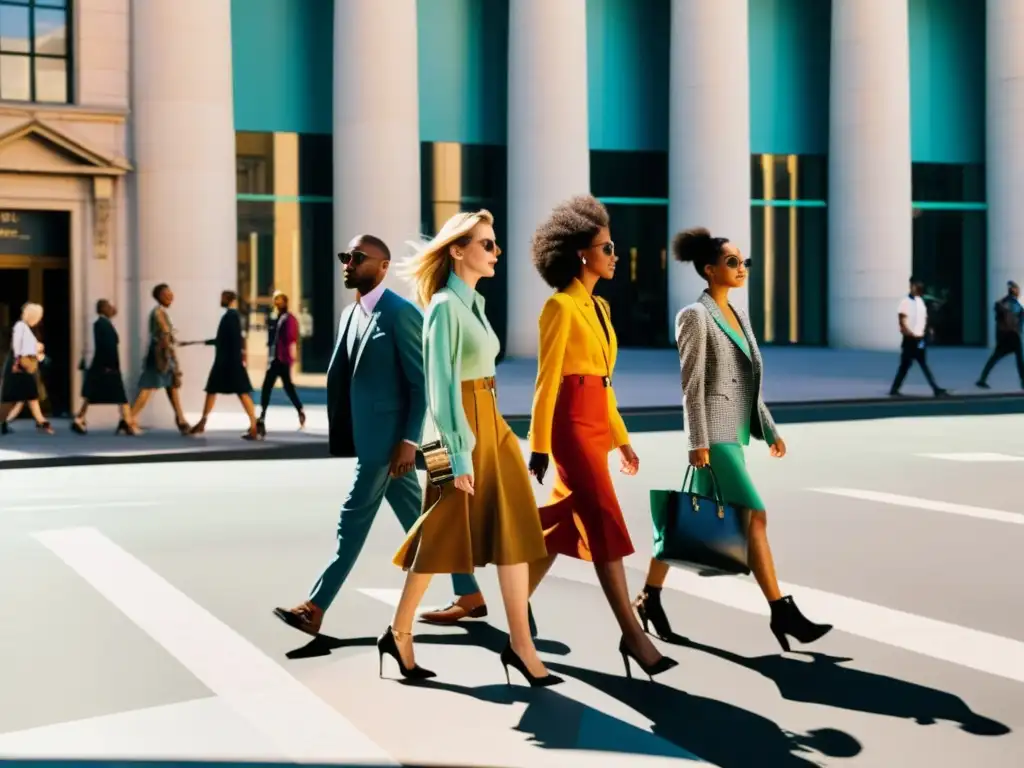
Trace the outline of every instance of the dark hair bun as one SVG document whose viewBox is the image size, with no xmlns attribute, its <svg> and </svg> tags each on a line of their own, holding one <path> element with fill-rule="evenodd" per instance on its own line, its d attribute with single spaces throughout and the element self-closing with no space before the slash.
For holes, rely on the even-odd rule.
<svg viewBox="0 0 1024 768">
<path fill-rule="evenodd" d="M 672 250 L 674 258 L 681 262 L 695 262 L 707 259 L 709 254 L 715 250 L 713 239 L 710 232 L 707 228 L 697 227 L 678 232 L 674 237 L 672 243 Z"/>
</svg>

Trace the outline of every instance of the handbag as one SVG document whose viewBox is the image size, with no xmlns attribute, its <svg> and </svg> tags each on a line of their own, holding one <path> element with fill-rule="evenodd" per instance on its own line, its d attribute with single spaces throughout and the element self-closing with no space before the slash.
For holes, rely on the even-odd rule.
<svg viewBox="0 0 1024 768">
<path fill-rule="evenodd" d="M 440 438 L 421 445 L 417 451 L 416 460 L 417 468 L 426 471 L 428 480 L 432 485 L 439 487 L 454 479 L 453 467 L 450 454 Z"/>
<path fill-rule="evenodd" d="M 39 366 L 39 362 L 38 358 L 26 355 L 24 355 L 17 358 L 17 368 L 22 372 L 29 374 L 34 374 L 38 372 Z"/>
<path fill-rule="evenodd" d="M 712 481 L 712 497 L 700 496 L 690 490 L 694 469 L 691 465 L 687 471 L 681 491 L 667 490 L 650 490 L 650 508 L 652 517 L 654 542 L 653 553 L 656 559 L 703 571 L 748 575 L 751 571 L 748 561 L 749 544 L 748 533 L 751 514 L 749 510 L 723 502 L 717 478 L 710 466 L 699 471 L 709 471 Z"/>
</svg>

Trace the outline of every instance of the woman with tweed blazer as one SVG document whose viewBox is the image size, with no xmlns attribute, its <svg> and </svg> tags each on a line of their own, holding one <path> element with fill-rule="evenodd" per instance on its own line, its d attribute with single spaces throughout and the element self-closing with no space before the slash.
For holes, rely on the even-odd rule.
<svg viewBox="0 0 1024 768">
<path fill-rule="evenodd" d="M 745 314 L 728 302 L 729 291 L 744 285 L 751 260 L 742 258 L 739 249 L 725 238 L 711 236 L 707 229 L 699 228 L 680 232 L 673 240 L 673 254 L 678 261 L 690 262 L 709 284 L 696 303 L 682 309 L 676 317 L 676 337 L 680 360 L 686 425 L 689 433 L 689 464 L 698 470 L 711 466 L 723 501 L 751 511 L 749 538 L 750 566 L 771 608 L 770 628 L 785 652 L 789 650 L 788 635 L 805 644 L 817 640 L 832 629 L 831 625 L 812 623 L 802 615 L 790 596 L 781 596 L 766 530 L 766 509 L 747 471 L 744 450 L 751 437 L 768 443 L 772 457 L 783 458 L 787 449 L 761 396 L 763 364 L 754 333 Z M 659 597 L 669 568 L 665 563 L 652 559 L 645 587 L 634 603 L 646 630 L 649 621 L 662 639 L 673 636 Z M 696 472 L 692 491 L 703 496 L 713 496 L 712 472 Z"/>
</svg>

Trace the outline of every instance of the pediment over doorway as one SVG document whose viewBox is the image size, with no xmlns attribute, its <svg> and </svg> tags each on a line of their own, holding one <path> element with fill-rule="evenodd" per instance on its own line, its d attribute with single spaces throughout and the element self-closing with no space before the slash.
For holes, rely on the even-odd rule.
<svg viewBox="0 0 1024 768">
<path fill-rule="evenodd" d="M 100 176 L 121 176 L 133 169 L 126 159 L 108 157 L 90 148 L 53 127 L 35 119 L 0 134 L 0 172 L 57 175 Z"/>
</svg>

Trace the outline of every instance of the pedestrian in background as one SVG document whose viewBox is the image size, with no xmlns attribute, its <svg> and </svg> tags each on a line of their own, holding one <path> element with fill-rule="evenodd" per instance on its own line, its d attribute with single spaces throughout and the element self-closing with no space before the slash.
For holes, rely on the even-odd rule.
<svg viewBox="0 0 1024 768">
<path fill-rule="evenodd" d="M 291 377 L 291 369 L 296 360 L 297 344 L 299 336 L 299 322 L 289 310 L 289 300 L 287 295 L 280 291 L 275 291 L 272 299 L 277 315 L 268 325 L 268 366 L 262 386 L 260 407 L 261 411 L 257 424 L 261 435 L 266 435 L 265 420 L 275 384 L 280 377 L 283 389 L 297 411 L 300 430 L 304 427 L 306 419 L 303 407 Z"/>
<path fill-rule="evenodd" d="M 152 295 L 156 303 L 148 318 L 149 343 L 138 385 L 138 393 L 132 408 L 132 423 L 138 424 L 138 417 L 147 404 L 154 391 L 161 389 L 165 391 L 174 411 L 177 428 L 182 435 L 188 435 L 190 431 L 180 400 L 180 389 L 182 381 L 182 373 L 176 355 L 177 342 L 172 321 L 168 311 L 174 300 L 174 295 L 168 284 L 160 283 L 153 288 Z"/>
<path fill-rule="evenodd" d="M 209 415 L 213 410 L 218 394 L 237 395 L 250 422 L 249 431 L 241 436 L 243 440 L 260 440 L 252 395 L 252 387 L 245 364 L 245 352 L 241 318 L 237 308 L 237 293 L 227 289 L 221 293 L 220 304 L 224 311 L 218 325 L 216 337 L 202 342 L 193 342 L 215 347 L 215 355 L 205 389 L 206 395 L 201 419 L 189 430 L 191 435 L 203 434 Z"/>
<path fill-rule="evenodd" d="M 802 614 L 791 596 L 782 596 L 767 533 L 767 510 L 747 470 L 744 448 L 752 438 L 766 442 L 773 457 L 784 458 L 787 449 L 761 396 L 763 361 L 748 318 L 728 301 L 730 290 L 744 286 L 751 263 L 728 238 L 712 237 L 708 229 L 696 228 L 677 233 L 672 244 L 675 259 L 691 263 L 709 285 L 696 302 L 682 309 L 676 317 L 676 338 L 680 361 L 685 421 L 689 435 L 689 464 L 695 469 L 693 485 L 687 492 L 710 498 L 719 496 L 725 503 L 751 511 L 748 534 L 750 567 L 770 607 L 770 628 L 784 651 L 789 651 L 788 635 L 803 643 L 814 642 L 832 629 L 831 625 L 812 623 Z M 650 621 L 660 638 L 671 639 L 672 630 L 659 598 L 670 566 L 652 558 L 645 587 L 635 603 L 645 629 Z"/>
<path fill-rule="evenodd" d="M 33 331 L 43 319 L 44 310 L 41 305 L 29 302 L 23 305 L 20 319 L 12 329 L 11 350 L 3 370 L 3 380 L 0 386 L 0 434 L 6 434 L 10 431 L 7 421 L 13 412 L 23 404 L 27 404 L 35 422 L 37 430 L 49 434 L 55 433 L 49 421 L 44 418 L 40 405 L 39 368 L 45 357 L 45 349 L 38 341 Z"/>
<path fill-rule="evenodd" d="M 1018 375 L 1022 389 L 1024 389 L 1024 348 L 1022 348 L 1022 333 L 1024 333 L 1024 308 L 1019 301 L 1020 289 L 1016 282 L 1008 281 L 1008 294 L 994 304 L 996 345 L 994 351 L 986 363 L 976 384 L 980 388 L 988 389 L 987 379 L 995 365 L 1005 356 L 1014 354 Z"/>
<path fill-rule="evenodd" d="M 900 364 L 889 394 L 893 396 L 900 396 L 900 389 L 913 363 L 917 362 L 936 397 L 943 396 L 949 393 L 937 384 L 927 363 L 927 350 L 929 331 L 927 306 L 923 298 L 924 286 L 921 281 L 911 276 L 909 294 L 902 299 L 897 310 L 899 329 L 902 336 Z"/>
<path fill-rule="evenodd" d="M 100 299 L 96 305 L 97 317 L 93 324 L 93 358 L 85 373 L 82 388 L 83 403 L 71 426 L 73 431 L 82 435 L 87 434 L 86 415 L 91 405 L 118 405 L 122 414 L 115 433 L 130 436 L 139 435 L 141 431 L 134 422 L 129 405 L 120 367 L 119 350 L 119 336 L 112 322 L 117 313 L 116 307 L 107 299 Z"/>
</svg>

